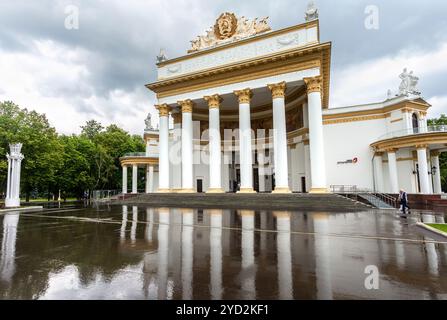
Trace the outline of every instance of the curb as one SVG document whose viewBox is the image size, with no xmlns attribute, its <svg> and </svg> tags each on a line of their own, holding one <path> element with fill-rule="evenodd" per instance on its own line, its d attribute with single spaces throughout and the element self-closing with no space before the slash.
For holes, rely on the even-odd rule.
<svg viewBox="0 0 447 320">
<path fill-rule="evenodd" d="M 35 211 L 39 211 L 43 210 L 43 206 L 31 206 L 29 207 L 20 207 L 16 208 L 0 209 L 0 214 L 14 212 L 24 212 Z"/>
<path fill-rule="evenodd" d="M 427 230 L 432 232 L 436 234 L 447 238 L 447 233 L 439 230 L 435 228 L 429 226 L 424 223 L 420 222 L 417 222 L 416 225 Z"/>
</svg>

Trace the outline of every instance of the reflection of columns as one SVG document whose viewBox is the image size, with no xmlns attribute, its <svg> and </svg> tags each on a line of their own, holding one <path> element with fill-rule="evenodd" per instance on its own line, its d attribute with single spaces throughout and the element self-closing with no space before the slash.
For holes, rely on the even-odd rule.
<svg viewBox="0 0 447 320">
<path fill-rule="evenodd" d="M 193 290 L 192 286 L 193 276 L 193 230 L 194 218 L 193 209 L 183 209 L 182 212 L 182 274 L 182 300 L 191 300 L 193 297 Z"/>
<path fill-rule="evenodd" d="M 194 192 L 193 183 L 193 125 L 192 121 L 193 101 L 189 100 L 180 101 L 177 103 L 181 106 L 182 116 L 182 132 L 181 137 L 182 171 L 182 192 Z"/>
<path fill-rule="evenodd" d="M 154 215 L 154 209 L 152 208 L 147 208 L 146 211 L 146 223 L 147 221 L 146 227 L 145 238 L 148 242 L 152 242 L 153 225 Z"/>
<path fill-rule="evenodd" d="M 375 155 L 374 160 L 375 184 L 375 191 L 382 192 L 384 192 L 384 188 L 383 169 L 383 162 L 382 153 L 378 151 Z"/>
<path fill-rule="evenodd" d="M 240 163 L 240 170 L 241 184 L 239 193 L 254 193 L 253 187 L 252 150 L 251 131 L 250 108 L 250 101 L 253 94 L 249 88 L 242 90 L 234 91 L 234 95 L 238 96 L 239 104 L 239 141 Z"/>
<path fill-rule="evenodd" d="M 138 193 L 138 165 L 134 164 L 133 163 L 132 170 L 132 193 L 134 194 Z"/>
<path fill-rule="evenodd" d="M 427 257 L 428 268 L 431 275 L 435 276 L 439 276 L 438 261 L 438 255 L 436 251 L 436 248 L 435 243 L 431 242 L 428 242 L 424 243 L 426 251 Z M 422 221 L 425 223 L 436 223 L 436 220 L 435 215 L 431 214 L 423 214 L 422 217 Z"/>
<path fill-rule="evenodd" d="M 418 166 L 419 172 L 420 190 L 422 194 L 428 194 L 430 193 L 429 182 L 428 170 L 427 155 L 426 145 L 419 145 L 415 147 L 417 148 Z"/>
<path fill-rule="evenodd" d="M 208 102 L 209 110 L 209 168 L 210 182 L 209 186 L 208 193 L 222 193 L 223 191 L 222 187 L 221 166 L 221 147 L 220 124 L 220 103 L 222 99 L 219 95 L 216 94 L 212 96 L 205 96 L 204 99 Z"/>
<path fill-rule="evenodd" d="M 325 213 L 314 213 L 313 218 L 315 237 L 316 280 L 317 294 L 317 299 L 322 300 L 333 300 L 332 283 L 330 265 L 330 252 L 331 252 L 329 239 L 327 235 L 329 232 L 329 216 Z"/>
<path fill-rule="evenodd" d="M 10 282 L 11 281 L 15 271 L 15 256 L 16 246 L 17 230 L 19 219 L 19 213 L 9 213 L 4 216 L 3 223 L 3 235 L 1 251 L 0 268 L 0 279 L 6 282 Z"/>
<path fill-rule="evenodd" d="M 169 233 L 170 213 L 169 209 L 161 208 L 159 211 L 159 218 L 158 241 L 158 300 L 165 300 L 167 296 L 167 289 L 168 267 L 169 241 Z"/>
<path fill-rule="evenodd" d="M 268 86 L 272 93 L 273 103 L 273 128 L 274 157 L 275 175 L 275 188 L 274 193 L 290 193 L 288 178 L 287 145 L 286 127 L 285 104 L 285 97 L 286 83 L 282 82 L 277 84 L 269 85 Z"/>
<path fill-rule="evenodd" d="M 128 180 L 127 173 L 127 167 L 128 166 L 124 165 L 122 167 L 122 192 L 123 194 L 127 194 L 127 178 Z"/>
<path fill-rule="evenodd" d="M 321 95 L 323 78 L 319 76 L 316 77 L 308 78 L 303 79 L 307 87 L 308 103 L 310 150 L 311 175 L 312 179 L 311 184 L 312 186 L 310 192 L 313 193 L 327 193 L 325 159 L 323 129 Z"/>
<path fill-rule="evenodd" d="M 210 236 L 210 266 L 211 298 L 214 300 L 222 300 L 222 210 L 210 210 L 211 225 Z"/>
<path fill-rule="evenodd" d="M 278 268 L 277 266 L 278 279 L 279 295 L 279 299 L 283 299 L 288 300 L 293 299 L 293 285 L 292 262 L 291 254 L 290 213 L 288 212 L 274 212 L 274 214 L 277 219 L 277 260 Z"/>
<path fill-rule="evenodd" d="M 435 169 L 435 172 L 433 176 L 434 182 L 433 180 L 434 188 L 434 193 L 438 194 L 442 193 L 441 182 L 441 170 L 439 162 L 439 152 L 433 152 L 432 155 L 432 167 L 436 168 Z"/>
<path fill-rule="evenodd" d="M 148 165 L 146 169 L 146 193 L 153 193 L 153 181 L 154 169 L 153 165 Z"/>
<path fill-rule="evenodd" d="M 240 214 L 242 219 L 242 237 L 241 242 L 242 256 L 242 260 L 241 262 L 242 266 L 241 287 L 244 294 L 244 299 L 253 300 L 256 298 L 256 286 L 255 282 L 256 276 L 256 271 L 254 257 L 254 221 L 255 215 L 254 211 L 246 210 L 241 210 Z"/>
<path fill-rule="evenodd" d="M 136 239 L 136 233 L 138 221 L 138 208 L 137 206 L 133 206 L 132 209 L 133 214 L 132 218 L 131 233 L 130 238 L 132 243 L 135 243 Z"/>
<path fill-rule="evenodd" d="M 387 149 L 388 161 L 388 165 L 390 184 L 390 192 L 393 193 L 398 193 L 399 191 L 398 177 L 397 170 L 396 149 L 389 149 L 388 151 Z"/>
<path fill-rule="evenodd" d="M 128 210 L 128 206 L 124 205 L 122 207 L 122 223 L 120 231 L 120 238 L 122 243 L 125 239 L 125 235 L 127 224 L 127 218 Z"/>
<path fill-rule="evenodd" d="M 392 241 L 394 242 L 395 250 L 396 263 L 397 267 L 403 271 L 404 269 L 405 271 L 406 259 L 404 247 L 404 243 L 401 241 Z M 402 233 L 402 224 L 400 220 L 396 220 L 394 221 L 393 222 L 393 233 L 396 237 L 400 238 L 403 236 Z"/>
<path fill-rule="evenodd" d="M 169 174 L 169 165 L 170 167 L 169 158 L 169 126 L 168 122 L 169 108 L 167 104 L 163 104 L 155 107 L 159 110 L 159 187 L 158 192 L 169 192 L 169 183 L 170 179 Z"/>
</svg>

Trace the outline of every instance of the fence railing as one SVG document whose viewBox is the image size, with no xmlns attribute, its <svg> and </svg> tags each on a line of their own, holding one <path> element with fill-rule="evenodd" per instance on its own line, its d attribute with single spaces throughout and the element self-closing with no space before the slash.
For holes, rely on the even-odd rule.
<svg viewBox="0 0 447 320">
<path fill-rule="evenodd" d="M 360 188 L 356 185 L 331 185 L 330 188 L 333 193 L 345 195 L 351 195 L 355 200 L 359 200 L 359 195 L 362 194 L 372 196 L 367 200 L 377 207 L 379 204 L 379 202 L 373 198 L 375 198 L 397 209 L 397 199 L 394 197 L 387 194 L 376 192 L 372 190 L 365 188 Z"/>
<path fill-rule="evenodd" d="M 121 191 L 123 190 L 94 190 L 92 196 L 93 194 L 93 199 L 94 201 L 105 200 L 109 200 L 113 197 L 118 195 L 123 192 Z"/>
<path fill-rule="evenodd" d="M 412 128 L 401 130 L 390 132 L 381 136 L 377 139 L 378 141 L 383 140 L 399 137 L 416 134 L 430 133 L 435 132 L 447 132 L 447 125 L 435 125 L 437 126 L 420 127 L 416 128 Z"/>
</svg>

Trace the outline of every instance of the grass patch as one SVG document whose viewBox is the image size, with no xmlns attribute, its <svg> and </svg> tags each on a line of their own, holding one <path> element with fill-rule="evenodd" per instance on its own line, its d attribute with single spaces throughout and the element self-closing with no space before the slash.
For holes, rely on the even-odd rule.
<svg viewBox="0 0 447 320">
<path fill-rule="evenodd" d="M 437 229 L 446 233 L 447 233 L 447 224 L 426 224 L 429 226 L 433 228 Z"/>
</svg>

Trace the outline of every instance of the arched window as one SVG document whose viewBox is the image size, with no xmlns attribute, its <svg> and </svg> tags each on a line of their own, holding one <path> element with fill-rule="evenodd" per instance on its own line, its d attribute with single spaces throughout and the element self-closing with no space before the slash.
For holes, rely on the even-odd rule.
<svg viewBox="0 0 447 320">
<path fill-rule="evenodd" d="M 417 116 L 416 113 L 413 113 L 412 116 L 412 123 L 413 131 L 414 133 L 418 133 L 419 131 L 419 121 Z"/>
</svg>

